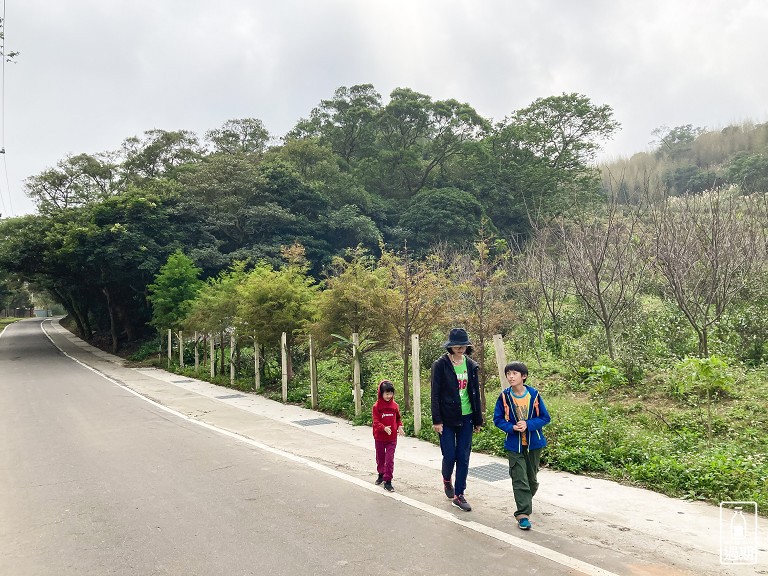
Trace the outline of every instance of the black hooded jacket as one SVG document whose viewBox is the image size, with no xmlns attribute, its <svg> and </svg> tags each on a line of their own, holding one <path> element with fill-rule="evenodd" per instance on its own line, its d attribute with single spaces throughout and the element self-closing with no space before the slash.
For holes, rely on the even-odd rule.
<svg viewBox="0 0 768 576">
<path fill-rule="evenodd" d="M 443 424 L 449 426 L 458 426 L 462 424 L 461 402 L 459 394 L 459 385 L 454 368 L 449 358 L 448 354 L 444 354 L 433 363 L 431 373 L 431 408 L 433 424 Z M 472 409 L 473 426 L 482 426 L 483 422 L 479 386 L 479 366 L 472 358 L 466 357 L 468 376 L 467 389 Z"/>
</svg>

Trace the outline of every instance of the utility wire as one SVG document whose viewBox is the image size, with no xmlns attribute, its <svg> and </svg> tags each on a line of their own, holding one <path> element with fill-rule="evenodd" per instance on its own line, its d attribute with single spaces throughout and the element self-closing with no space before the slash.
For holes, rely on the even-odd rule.
<svg viewBox="0 0 768 576">
<path fill-rule="evenodd" d="M 5 174 L 6 189 L 8 194 L 8 198 L 10 215 L 13 216 L 13 210 L 11 193 L 8 174 L 6 157 L 5 144 L 5 67 L 6 61 L 5 40 L 6 18 L 6 0 L 3 0 L 2 27 L 2 38 L 0 48 L 0 54 L 2 58 L 1 70 L 0 74 L 2 78 L 2 85 L 0 88 L 0 154 L 2 154 Z M 2 193 L 0 190 L 0 203 L 3 213 L 5 212 L 5 204 L 2 197 Z"/>
</svg>

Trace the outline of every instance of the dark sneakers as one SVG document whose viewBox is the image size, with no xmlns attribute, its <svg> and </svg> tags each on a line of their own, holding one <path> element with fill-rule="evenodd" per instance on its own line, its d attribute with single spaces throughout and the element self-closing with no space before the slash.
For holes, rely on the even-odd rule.
<svg viewBox="0 0 768 576">
<path fill-rule="evenodd" d="M 469 512 L 472 508 L 466 500 L 463 494 L 459 494 L 454 496 L 452 500 L 452 505 L 457 507 L 464 511 Z"/>
<path fill-rule="evenodd" d="M 393 486 L 392 485 L 391 481 L 388 481 L 384 482 L 384 489 L 388 491 L 389 492 L 394 492 L 395 490 Z"/>
<path fill-rule="evenodd" d="M 452 499 L 454 498 L 454 488 L 451 482 L 451 480 L 444 480 L 444 491 L 447 498 Z"/>
<path fill-rule="evenodd" d="M 375 482 L 375 485 L 380 485 L 384 481 L 383 474 L 379 473 L 377 478 Z"/>
</svg>

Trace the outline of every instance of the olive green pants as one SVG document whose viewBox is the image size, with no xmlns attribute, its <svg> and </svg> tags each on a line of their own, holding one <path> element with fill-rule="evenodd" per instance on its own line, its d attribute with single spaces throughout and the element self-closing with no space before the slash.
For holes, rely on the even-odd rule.
<svg viewBox="0 0 768 576">
<path fill-rule="evenodd" d="M 507 451 L 509 466 L 509 474 L 512 481 L 516 510 L 514 514 L 515 518 L 529 516 L 532 511 L 532 500 L 538 488 L 537 474 L 539 467 L 541 449 L 529 450 L 523 446 L 523 451 L 519 453 L 511 451 Z"/>
</svg>

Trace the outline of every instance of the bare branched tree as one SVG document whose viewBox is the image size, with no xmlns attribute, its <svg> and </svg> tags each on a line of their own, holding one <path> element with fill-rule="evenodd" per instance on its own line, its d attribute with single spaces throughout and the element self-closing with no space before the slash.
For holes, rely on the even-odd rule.
<svg viewBox="0 0 768 576">
<path fill-rule="evenodd" d="M 571 287 L 570 277 L 567 268 L 567 264 L 560 251 L 556 230 L 537 226 L 534 222 L 533 228 L 534 232 L 532 240 L 523 248 L 519 248 L 519 255 L 511 261 L 508 272 L 515 290 L 533 313 L 537 323 L 539 349 L 543 346 L 544 335 L 546 322 L 549 322 L 553 335 L 555 351 L 558 355 L 561 349 L 560 334 L 560 323 L 562 308 Z"/>
<path fill-rule="evenodd" d="M 666 288 L 697 334 L 699 354 L 703 357 L 709 356 L 708 339 L 710 328 L 720 320 L 729 305 L 765 262 L 765 226 L 761 222 L 763 196 L 741 196 L 733 189 L 716 189 L 702 194 L 677 197 L 665 197 L 651 205 L 650 215 L 656 238 L 654 249 L 655 263 L 666 282 Z"/>
<path fill-rule="evenodd" d="M 509 253 L 505 243 L 498 247 L 496 237 L 488 233 L 487 228 L 483 226 L 478 230 L 473 250 L 455 254 L 451 264 L 451 275 L 459 296 L 455 299 L 454 320 L 465 325 L 470 334 L 475 350 L 474 354 L 480 367 L 480 380 L 481 402 L 484 411 L 486 406 L 486 387 L 489 373 L 495 374 L 496 370 L 489 370 L 485 363 L 486 350 L 494 335 L 501 332 L 504 325 L 513 321 L 516 314 L 514 303 L 508 297 L 509 285 L 510 281 L 504 263 Z"/>
<path fill-rule="evenodd" d="M 641 212 L 638 208 L 621 210 L 614 194 L 610 196 L 602 214 L 580 214 L 571 221 L 560 220 L 559 229 L 574 290 L 589 311 L 598 319 L 604 330 L 609 355 L 612 359 L 616 358 L 613 330 L 614 326 L 623 313 L 632 306 L 644 281 L 645 271 L 649 263 L 641 247 L 641 236 L 637 233 Z"/>
</svg>

